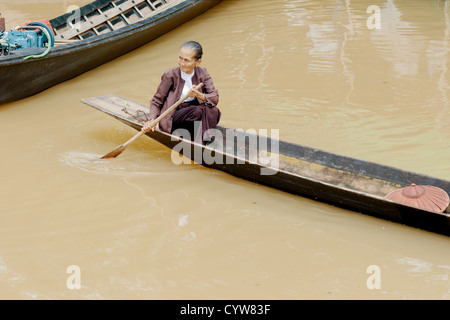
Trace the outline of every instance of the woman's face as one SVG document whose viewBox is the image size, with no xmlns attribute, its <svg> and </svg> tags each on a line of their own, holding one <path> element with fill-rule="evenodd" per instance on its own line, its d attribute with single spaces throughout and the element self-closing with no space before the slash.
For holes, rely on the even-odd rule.
<svg viewBox="0 0 450 320">
<path fill-rule="evenodd" d="M 195 58 L 195 54 L 194 50 L 187 48 L 181 48 L 178 62 L 180 67 L 182 71 L 188 74 L 192 74 L 193 71 L 195 67 L 200 65 L 201 59 L 197 60 Z"/>
</svg>

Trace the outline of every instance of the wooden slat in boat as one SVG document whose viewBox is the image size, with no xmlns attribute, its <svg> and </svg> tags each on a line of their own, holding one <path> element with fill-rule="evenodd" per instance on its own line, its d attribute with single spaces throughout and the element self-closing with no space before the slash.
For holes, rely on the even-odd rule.
<svg viewBox="0 0 450 320">
<path fill-rule="evenodd" d="M 97 35 L 105 34 L 146 19 L 182 2 L 181 0 L 126 0 L 116 0 L 112 1 L 107 1 L 103 4 L 99 6 L 88 5 L 80 9 L 80 20 L 75 24 L 69 19 L 62 23 L 54 27 L 56 41 L 63 40 L 82 40 Z M 77 12 L 71 12 L 73 16 Z"/>
<path fill-rule="evenodd" d="M 157 130 L 146 134 L 166 146 L 181 152 L 193 160 L 195 155 L 206 153 L 213 155 L 219 161 L 212 163 L 201 162 L 204 166 L 217 169 L 238 177 L 354 211 L 410 226 L 450 236 L 450 207 L 443 213 L 436 213 L 394 202 L 385 198 L 387 194 L 394 190 L 408 186 L 412 183 L 420 185 L 432 185 L 450 193 L 450 181 L 436 178 L 387 166 L 340 155 L 309 147 L 283 141 L 267 138 L 267 146 L 271 146 L 269 153 L 276 152 L 277 165 L 269 164 L 264 158 L 252 159 L 249 151 L 258 147 L 259 137 L 253 133 L 226 127 L 217 126 L 223 138 L 206 147 Z M 140 131 L 150 108 L 117 95 L 108 95 L 81 100 L 85 103 L 111 116 Z M 245 141 L 244 153 L 240 152 L 237 146 L 228 146 L 230 135 L 232 140 Z M 274 174 L 261 174 L 262 169 L 272 170 Z M 275 150 L 272 146 L 276 144 L 278 146 Z"/>
</svg>

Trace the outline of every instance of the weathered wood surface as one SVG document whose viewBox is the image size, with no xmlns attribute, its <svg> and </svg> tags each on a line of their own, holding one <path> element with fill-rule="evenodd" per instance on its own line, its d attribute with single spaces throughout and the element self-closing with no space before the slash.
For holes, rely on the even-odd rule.
<svg viewBox="0 0 450 320">
<path fill-rule="evenodd" d="M 73 17 L 76 17 L 73 21 L 69 20 L 59 26 L 54 27 L 56 41 L 61 40 L 79 40 L 84 39 L 90 36 L 104 34 L 135 23 L 156 15 L 160 12 L 178 4 L 183 0 L 114 0 L 107 3 L 100 7 L 94 8 L 89 12 L 84 13 L 79 18 L 74 15 L 78 14 L 73 11 Z"/>
</svg>

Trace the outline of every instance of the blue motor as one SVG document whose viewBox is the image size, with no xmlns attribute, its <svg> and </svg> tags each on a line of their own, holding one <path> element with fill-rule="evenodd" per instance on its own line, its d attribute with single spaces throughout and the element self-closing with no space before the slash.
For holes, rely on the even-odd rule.
<svg viewBox="0 0 450 320">
<path fill-rule="evenodd" d="M 53 47 L 55 39 L 52 31 L 50 27 L 44 23 L 40 22 L 31 22 L 25 26 L 18 28 L 21 30 L 17 31 L 4 32 L 0 31 L 0 55 L 6 55 L 11 53 L 12 51 L 29 48 L 36 48 Z"/>
</svg>

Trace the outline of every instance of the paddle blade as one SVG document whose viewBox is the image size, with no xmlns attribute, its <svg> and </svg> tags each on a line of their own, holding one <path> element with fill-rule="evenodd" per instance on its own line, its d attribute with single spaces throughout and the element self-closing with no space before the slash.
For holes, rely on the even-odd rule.
<svg viewBox="0 0 450 320">
<path fill-rule="evenodd" d="M 115 158 L 121 154 L 125 149 L 142 135 L 145 133 L 142 131 L 141 131 L 125 143 L 117 147 L 112 151 L 101 158 L 99 159 L 106 159 Z"/>
<path fill-rule="evenodd" d="M 127 148 L 123 145 L 121 145 L 119 146 L 107 154 L 100 158 L 101 159 L 109 159 L 118 157 L 119 155 L 123 153 L 123 151 Z"/>
</svg>

